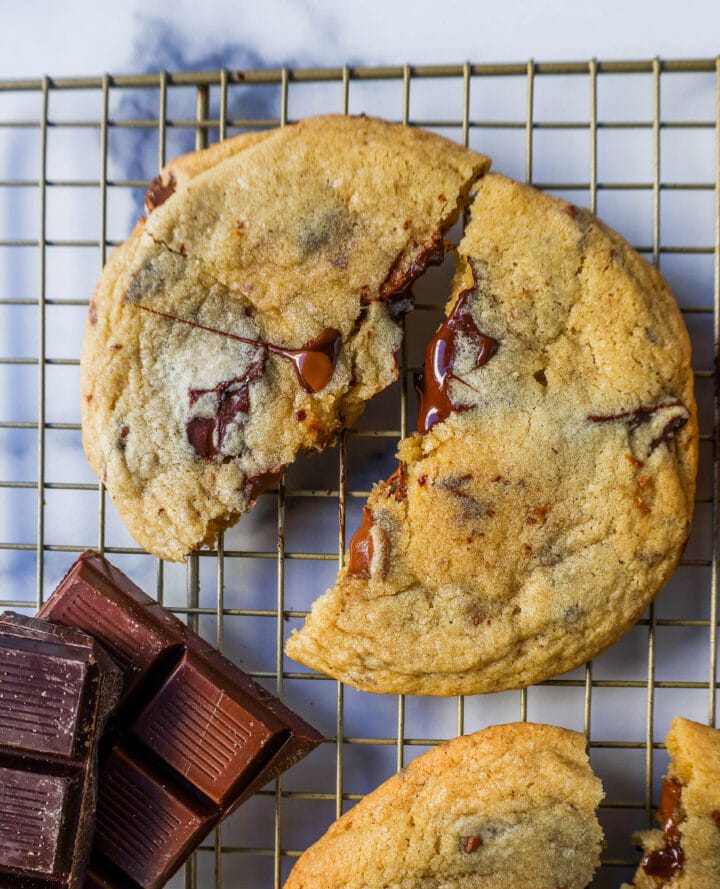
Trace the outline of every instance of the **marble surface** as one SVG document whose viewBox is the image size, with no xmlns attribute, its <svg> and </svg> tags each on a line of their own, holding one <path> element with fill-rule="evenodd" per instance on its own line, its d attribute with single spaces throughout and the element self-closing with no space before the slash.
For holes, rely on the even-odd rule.
<svg viewBox="0 0 720 889">
<path fill-rule="evenodd" d="M 26 0 L 20 3 L 3 0 L 0 40 L 0 70 L 4 76 L 68 75 L 172 68 L 291 64 L 299 65 L 429 63 L 539 59 L 627 58 L 713 56 L 718 52 L 720 6 L 713 0 L 687 0 L 680 6 L 671 0 L 543 0 L 506 0 L 497 4 L 481 0 L 446 0 L 441 4 L 427 0 L 263 0 L 262 4 L 245 0 L 175 0 L 115 0 Z"/>
<path fill-rule="evenodd" d="M 718 51 L 720 8 L 715 2 L 685 2 L 681 18 L 670 2 L 504 2 L 499 9 L 486 3 L 375 2 L 236 2 L 174 3 L 30 2 L 1 5 L 0 77 L 280 66 L 423 63 L 711 56 Z M 64 239 L 98 240 L 101 202 L 99 187 L 53 185 L 47 192 L 45 296 L 66 303 L 46 307 L 46 422 L 58 424 L 79 422 L 77 359 L 87 301 L 102 261 L 98 248 L 52 245 Z M 660 681 L 707 682 L 708 627 L 657 627 L 654 666 L 648 663 L 647 626 L 639 626 L 593 664 L 593 678 L 602 682 L 633 680 L 637 687 L 595 687 L 590 711 L 593 741 L 645 741 L 648 670 Z M 0 420 L 34 424 L 39 416 L 37 366 L 40 344 L 38 306 L 25 304 L 42 290 L 37 247 L 0 247 L 0 355 L 17 363 L 0 365 Z M 662 191 L 657 220 L 661 246 L 711 247 L 715 240 L 713 190 L 716 134 L 711 126 L 662 130 L 658 172 L 661 182 L 700 186 Z M 630 185 L 599 190 L 597 212 L 639 247 L 651 247 L 656 223 L 651 188 L 656 159 L 652 128 L 601 129 L 598 135 L 597 174 L 600 184 Z M 56 547 L 92 545 L 98 538 L 98 498 L 83 454 L 77 429 L 49 428 L 46 434 L 45 481 L 76 485 L 76 489 L 47 488 L 43 515 L 45 540 Z M 470 118 L 485 125 L 471 130 L 471 144 L 495 157 L 495 169 L 523 179 L 526 173 L 526 81 L 524 77 L 471 80 Z M 344 794 L 366 793 L 397 769 L 398 699 L 344 691 L 345 737 L 388 739 L 389 744 L 343 744 Z M 255 510 L 227 535 L 226 548 L 265 552 L 266 559 L 236 558 L 227 562 L 225 608 L 268 611 L 277 604 L 277 497 L 265 494 Z M 49 128 L 47 178 L 54 182 L 99 180 L 101 93 L 91 90 L 50 94 L 50 119 L 87 125 Z M 325 830 L 335 814 L 337 747 L 328 743 L 287 775 L 282 788 L 328 798 L 284 800 L 281 820 L 283 850 L 300 850 Z M 569 200 L 590 206 L 590 145 L 588 129 L 540 129 L 533 134 L 532 181 L 548 184 Z M 286 550 L 301 555 L 337 552 L 337 498 L 287 497 Z M 715 75 L 663 75 L 659 110 L 664 121 L 714 122 L 717 104 Z M 225 621 L 225 651 L 247 670 L 271 673 L 277 665 L 275 618 L 230 616 Z M 111 180 L 149 180 L 159 164 L 157 129 L 112 127 L 109 134 L 107 175 Z M 598 80 L 598 121 L 652 121 L 654 106 L 652 75 L 602 76 Z M 535 121 L 560 123 L 587 122 L 590 108 L 589 76 L 536 78 Z M 613 803 L 644 802 L 645 752 L 595 747 L 591 756 Z M 661 266 L 685 308 L 713 308 L 713 255 L 707 254 L 662 254 Z M 709 569 L 697 563 L 681 569 L 657 601 L 656 617 L 708 620 Z M 449 122 L 438 130 L 459 140 L 463 84 L 457 80 L 411 82 L 410 118 Z M 577 686 L 533 688 L 527 694 L 527 717 L 584 729 L 584 670 L 577 670 Z M 251 799 L 222 828 L 224 845 L 272 850 L 275 826 L 273 796 Z M 458 731 L 458 700 L 408 698 L 404 705 L 406 739 L 452 738 Z M 37 239 L 41 231 L 39 189 L 0 186 L 0 239 Z M 37 179 L 40 161 L 38 128 L 0 126 L 0 179 Z M 288 559 L 284 573 L 285 609 L 300 612 L 334 579 L 334 559 Z M 348 486 L 360 493 L 393 468 L 394 439 L 368 436 L 350 439 Z M 0 542 L 32 545 L 37 539 L 36 490 L 0 487 Z M 286 678 L 284 697 L 331 737 L 336 733 L 336 683 Z M 31 481 L 38 477 L 38 437 L 34 428 L 0 429 L 0 480 Z M 35 594 L 35 553 L 0 550 L 0 598 L 31 602 Z M 657 690 L 653 739 L 661 741 L 674 712 L 706 720 L 708 690 L 664 688 Z M 223 885 L 247 889 L 273 885 L 273 856 L 227 852 L 223 857 Z M 520 716 L 520 692 L 466 699 L 462 727 L 466 732 Z M 351 83 L 349 110 L 398 118 L 402 110 L 400 83 Z M 287 490 L 337 487 L 338 454 L 335 448 L 320 457 L 300 461 L 286 473 Z M 290 118 L 341 108 L 340 85 L 292 84 L 287 98 Z M 235 86 L 228 97 L 231 117 L 277 118 L 279 88 Z M 108 189 L 107 237 L 122 240 L 142 208 L 141 186 Z M 629 807 L 603 811 L 611 858 L 633 859 L 630 831 L 644 824 L 644 811 Z M 158 90 L 117 91 L 110 93 L 110 118 L 156 120 Z M 200 631 L 215 639 L 216 562 L 200 559 Z M 688 313 L 696 369 L 707 373 L 713 358 L 712 314 Z M 357 426 L 377 431 L 398 425 L 398 386 L 376 399 Z M 39 95 L 0 92 L 0 120 L 38 121 Z M 408 324 L 408 362 L 417 364 L 440 313 L 416 311 Z M 699 504 L 687 558 L 703 562 L 711 548 L 710 504 Z M 148 556 L 120 554 L 114 560 L 150 591 L 156 590 L 156 562 Z M 432 303 L 446 290 L 452 271 L 450 260 L 418 286 L 419 303 Z M 185 604 L 185 568 L 165 567 L 165 602 L 180 608 Z M 169 92 L 168 116 L 189 121 L 195 116 L 195 92 L 179 89 Z M 53 550 L 45 555 L 44 590 L 49 593 L 67 566 L 70 555 Z M 108 503 L 106 542 L 121 549 L 133 545 L 119 518 Z M 711 379 L 701 375 L 698 386 L 702 432 L 712 430 Z M 195 133 L 187 127 L 168 128 L 167 157 L 192 148 Z M 203 851 L 197 862 L 199 889 L 216 885 L 213 854 Z M 703 443 L 699 497 L 712 498 L 710 442 Z M 629 871 L 610 867 L 597 877 L 592 889 L 616 886 Z M 359 523 L 362 496 L 349 499 L 348 531 Z M 657 789 L 666 760 L 657 750 L 653 778 Z M 423 752 L 421 742 L 402 747 L 404 762 Z M 213 90 L 209 113 L 217 115 L 219 95 Z M 293 856 L 283 854 L 280 871 L 287 874 Z M 515 129 L 490 125 L 507 119 L 521 124 Z M 284 670 L 303 672 L 286 660 Z M 299 620 L 286 621 L 286 635 Z"/>
</svg>

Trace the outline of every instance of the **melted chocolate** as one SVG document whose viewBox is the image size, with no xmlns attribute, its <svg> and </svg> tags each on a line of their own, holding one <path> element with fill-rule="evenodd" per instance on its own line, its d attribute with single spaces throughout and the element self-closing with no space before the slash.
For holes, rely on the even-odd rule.
<svg viewBox="0 0 720 889">
<path fill-rule="evenodd" d="M 299 349 L 288 349 L 270 344 L 262 344 L 271 352 L 287 359 L 293 363 L 299 382 L 308 393 L 319 393 L 329 382 L 333 374 L 342 343 L 342 334 L 335 328 L 325 328 L 315 339 L 307 342 Z"/>
<path fill-rule="evenodd" d="M 407 472 L 405 464 L 400 462 L 397 468 L 387 480 L 386 484 L 388 485 L 390 494 L 394 496 L 396 501 L 401 502 L 407 498 Z"/>
<path fill-rule="evenodd" d="M 347 575 L 361 579 L 369 579 L 371 572 L 371 566 L 373 554 L 373 543 L 371 533 L 373 525 L 373 515 L 369 507 L 365 506 L 363 510 L 363 517 L 360 525 L 350 543 L 347 570 Z"/>
<path fill-rule="evenodd" d="M 648 452 L 648 456 L 656 449 L 663 444 L 667 444 L 677 432 L 685 426 L 689 419 L 689 414 L 681 401 L 675 400 L 651 405 L 643 405 L 633 410 L 629 410 L 609 415 L 590 415 L 586 418 L 593 423 L 624 422 L 631 433 L 640 427 L 649 422 L 653 415 L 664 409 L 682 407 L 687 411 L 685 415 L 676 416 L 669 420 L 659 434 L 650 441 Z"/>
<path fill-rule="evenodd" d="M 664 402 L 653 405 L 643 405 L 633 410 L 622 411 L 616 414 L 606 415 L 588 415 L 587 419 L 594 423 L 603 423 L 621 421 L 626 422 L 630 430 L 635 430 L 640 426 L 648 422 L 655 413 L 663 409 L 674 407 L 685 407 L 680 400 L 673 400 L 675 401 Z"/>
<path fill-rule="evenodd" d="M 642 868 L 648 876 L 657 877 L 666 881 L 671 879 L 684 867 L 685 855 L 681 845 L 681 831 L 679 826 L 681 819 L 681 813 L 680 809 L 682 790 L 682 784 L 676 779 L 666 778 L 663 783 L 660 808 L 658 812 L 658 819 L 664 828 L 666 836 L 665 846 L 644 856 L 641 863 Z"/>
<path fill-rule="evenodd" d="M 307 392 L 315 394 L 322 390 L 329 382 L 333 374 L 342 343 L 342 333 L 334 328 L 325 328 L 316 338 L 305 343 L 298 349 L 292 349 L 234 334 L 211 327 L 136 303 L 138 308 L 164 318 L 228 338 L 235 341 L 257 346 L 292 362 L 300 384 Z"/>
<path fill-rule="evenodd" d="M 171 171 L 165 184 L 161 175 L 155 177 L 148 188 L 145 197 L 145 210 L 148 215 L 155 209 L 163 204 L 176 190 L 176 178 Z"/>
<path fill-rule="evenodd" d="M 678 824 L 680 819 L 680 807 L 682 792 L 682 784 L 676 779 L 664 778 L 662 790 L 660 808 L 658 814 L 658 819 L 662 825 L 669 839 L 674 842 L 679 842 L 680 832 Z"/>
<path fill-rule="evenodd" d="M 444 258 L 443 232 L 437 231 L 432 236 L 430 241 L 410 260 L 404 250 L 400 252 L 392 264 L 379 290 L 379 300 L 385 300 L 391 297 L 402 294 L 409 289 L 413 282 L 431 265 L 440 265 Z"/>
<path fill-rule="evenodd" d="M 260 494 L 278 482 L 282 475 L 284 467 L 277 469 L 272 469 L 254 476 L 246 478 L 245 486 L 249 501 L 254 502 Z"/>
<path fill-rule="evenodd" d="M 211 389 L 190 388 L 188 392 L 188 399 L 190 408 L 200 399 L 211 393 L 215 398 L 215 411 L 212 417 L 192 417 L 186 424 L 186 433 L 189 441 L 200 458 L 207 460 L 215 460 L 223 457 L 223 445 L 229 426 L 239 414 L 247 414 L 249 409 L 249 384 L 261 378 L 264 370 L 264 359 L 253 363 L 244 375 L 219 383 Z"/>
<path fill-rule="evenodd" d="M 452 311 L 427 346 L 423 372 L 416 381 L 419 403 L 417 426 L 418 432 L 427 432 L 438 422 L 444 421 L 454 411 L 468 410 L 471 406 L 457 405 L 450 398 L 449 387 L 452 379 L 465 382 L 454 374 L 457 338 L 461 334 L 472 341 L 477 349 L 476 367 L 481 368 L 495 355 L 499 347 L 498 341 L 480 331 L 475 323 L 468 304 L 471 296 L 477 291 L 477 278 L 473 267 L 473 286 L 461 293 Z"/>
</svg>

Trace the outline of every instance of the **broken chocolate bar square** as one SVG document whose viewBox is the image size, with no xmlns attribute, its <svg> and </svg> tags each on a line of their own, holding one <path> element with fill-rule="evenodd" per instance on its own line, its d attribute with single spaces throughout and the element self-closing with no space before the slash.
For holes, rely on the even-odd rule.
<svg viewBox="0 0 720 889">
<path fill-rule="evenodd" d="M 39 614 L 46 619 L 83 629 L 102 643 L 120 665 L 124 678 L 123 692 L 106 736 L 100 769 L 97 827 L 88 885 L 123 888 L 128 885 L 151 889 L 162 887 L 216 824 L 252 793 L 309 753 L 323 737 L 137 586 L 99 554 L 88 551 L 77 560 Z"/>
<path fill-rule="evenodd" d="M 7 612 L 0 615 L 0 884 L 4 887 L 79 889 L 83 886 L 93 834 L 97 780 L 97 747 L 106 719 L 120 693 L 121 674 L 97 642 L 81 631 Z"/>
</svg>

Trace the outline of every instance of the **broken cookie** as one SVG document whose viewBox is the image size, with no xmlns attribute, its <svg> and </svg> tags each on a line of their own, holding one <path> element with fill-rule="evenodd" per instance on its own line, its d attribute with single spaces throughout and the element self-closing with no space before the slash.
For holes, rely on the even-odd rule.
<svg viewBox="0 0 720 889">
<path fill-rule="evenodd" d="M 91 302 L 81 360 L 83 440 L 87 456 L 134 537 L 150 552 L 174 561 L 217 539 L 301 451 L 319 451 L 360 414 L 364 402 L 396 379 L 401 315 L 412 306 L 409 287 L 427 266 L 443 259 L 443 236 L 464 206 L 470 187 L 489 165 L 487 158 L 428 132 L 371 119 L 336 116 L 310 119 L 280 130 L 238 138 L 171 163 L 152 184 L 145 199 L 148 216 L 109 260 Z"/>
<path fill-rule="evenodd" d="M 325 834 L 298 859 L 285 885 L 285 889 L 410 889 L 421 886 L 466 889 L 559 889 L 585 889 L 599 863 L 603 835 L 595 813 L 603 795 L 600 781 L 594 776 L 588 763 L 585 737 L 577 733 L 545 725 L 518 723 L 490 727 L 471 735 L 459 737 L 421 756 L 370 794 L 331 826 Z"/>
<path fill-rule="evenodd" d="M 622 239 L 590 213 L 496 174 L 480 181 L 469 224 L 458 249 L 458 268 L 446 319 L 427 348 L 419 389 L 418 433 L 399 444 L 400 467 L 393 479 L 375 486 L 337 584 L 316 602 L 304 626 L 287 640 L 286 652 L 293 659 L 360 689 L 377 692 L 440 695 L 473 694 L 527 686 L 577 667 L 611 645 L 635 622 L 677 566 L 689 532 L 694 497 L 698 434 L 688 335 L 677 306 L 663 278 Z"/>
<path fill-rule="evenodd" d="M 656 817 L 662 829 L 639 832 L 635 838 L 644 851 L 638 870 L 631 884 L 624 884 L 623 889 L 716 889 L 720 884 L 720 731 L 682 718 L 675 718 L 666 741 L 671 760 L 668 773 L 663 782 L 660 806 Z"/>
</svg>

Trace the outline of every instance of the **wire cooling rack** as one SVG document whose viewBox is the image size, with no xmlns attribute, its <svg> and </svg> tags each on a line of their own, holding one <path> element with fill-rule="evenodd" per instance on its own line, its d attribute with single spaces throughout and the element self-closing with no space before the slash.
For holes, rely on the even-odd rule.
<svg viewBox="0 0 720 889">
<path fill-rule="evenodd" d="M 517 718 L 551 722 L 584 731 L 608 796 L 600 813 L 609 843 L 593 887 L 615 887 L 635 870 L 631 833 L 650 822 L 666 760 L 663 738 L 675 713 L 715 725 L 718 681 L 717 449 L 718 403 L 714 388 L 720 304 L 720 60 L 655 61 L 261 70 L 0 81 L 0 606 L 32 610 L 47 596 L 76 553 L 91 545 L 97 547 L 323 731 L 329 740 L 313 754 L 231 816 L 170 885 L 174 887 L 280 887 L 298 855 L 339 815 L 409 760 L 448 737 Z M 282 643 L 333 577 L 371 484 L 393 470 L 396 441 L 414 426 L 415 406 L 409 383 L 448 294 L 452 260 L 429 272 L 416 289 L 418 308 L 408 319 L 399 382 L 373 401 L 356 428 L 323 456 L 299 460 L 213 552 L 202 552 L 183 566 L 163 564 L 137 549 L 85 462 L 80 445 L 78 360 L 84 317 L 92 285 L 111 247 L 123 240 L 141 209 L 143 189 L 168 157 L 247 130 L 281 126 L 310 113 L 366 112 L 435 130 L 494 156 L 494 168 L 590 207 L 631 240 L 671 281 L 692 337 L 701 429 L 699 486 L 693 532 L 681 567 L 654 605 L 622 641 L 583 669 L 523 691 L 456 699 L 380 697 L 357 692 L 284 659 Z"/>
</svg>

